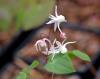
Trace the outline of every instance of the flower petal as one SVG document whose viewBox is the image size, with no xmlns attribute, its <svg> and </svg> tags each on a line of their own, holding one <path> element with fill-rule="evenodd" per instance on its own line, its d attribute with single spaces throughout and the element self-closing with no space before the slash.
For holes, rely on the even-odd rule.
<svg viewBox="0 0 100 79">
<path fill-rule="evenodd" d="M 57 6 L 55 6 L 55 14 L 56 18 L 58 15 L 57 10 Z"/>
<path fill-rule="evenodd" d="M 68 42 L 63 45 L 65 46 L 69 44 L 76 43 L 76 41 L 72 41 L 74 42 Z"/>
<path fill-rule="evenodd" d="M 48 22 L 45 24 L 50 24 L 55 23 L 55 20 L 52 20 Z"/>
<path fill-rule="evenodd" d="M 58 30 L 59 30 L 61 34 L 62 32 L 59 25 L 60 25 L 59 21 L 57 25 L 58 26 Z"/>
<path fill-rule="evenodd" d="M 54 27 L 54 33 L 56 31 L 57 27 L 57 22 L 55 22 Z"/>
<path fill-rule="evenodd" d="M 47 41 L 51 46 L 51 41 L 49 39 L 45 38 L 43 38 L 43 41 L 46 42 Z"/>
<path fill-rule="evenodd" d="M 52 15 L 50 15 L 49 18 L 51 19 L 55 19 L 56 17 Z"/>
</svg>

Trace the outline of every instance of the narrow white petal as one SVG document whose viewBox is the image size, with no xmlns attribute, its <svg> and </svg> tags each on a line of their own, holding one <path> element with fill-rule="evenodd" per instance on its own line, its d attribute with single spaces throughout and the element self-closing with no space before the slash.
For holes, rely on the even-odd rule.
<svg viewBox="0 0 100 79">
<path fill-rule="evenodd" d="M 68 42 L 63 45 L 65 46 L 69 44 L 76 43 L 76 41 L 72 41 L 74 42 Z"/>
<path fill-rule="evenodd" d="M 45 24 L 50 24 L 55 23 L 55 20 L 52 20 L 48 22 Z"/>
<path fill-rule="evenodd" d="M 54 27 L 54 33 L 56 31 L 57 27 L 57 22 L 55 22 Z"/>
<path fill-rule="evenodd" d="M 57 25 L 58 26 L 58 30 L 59 30 L 61 34 L 62 32 L 59 25 L 60 25 L 59 21 Z"/>
<path fill-rule="evenodd" d="M 48 17 L 52 19 L 57 18 L 55 16 L 51 15 Z"/>
<path fill-rule="evenodd" d="M 55 6 L 55 14 L 56 18 L 58 15 L 57 10 L 57 6 Z"/>
</svg>

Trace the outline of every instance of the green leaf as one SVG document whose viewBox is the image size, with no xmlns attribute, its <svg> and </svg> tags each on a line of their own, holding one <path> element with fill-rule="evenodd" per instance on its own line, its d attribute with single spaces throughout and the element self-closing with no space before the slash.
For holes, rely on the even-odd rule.
<svg viewBox="0 0 100 79">
<path fill-rule="evenodd" d="M 53 0 L 37 0 L 39 1 L 35 0 L 27 0 L 29 1 L 22 0 L 18 0 L 19 5 L 18 3 L 17 7 L 18 5 L 17 10 L 18 8 L 16 15 L 16 22 L 15 20 L 16 25 L 15 25 L 17 30 L 21 29 L 28 30 L 36 27 L 41 25 L 43 22 L 44 24 L 44 22 L 48 17 L 51 12 L 55 1 Z"/>
<path fill-rule="evenodd" d="M 26 68 L 25 68 L 17 75 L 16 79 L 27 79 L 31 70 L 36 67 L 38 67 L 36 66 L 40 63 L 36 60 L 34 60 L 31 65 Z"/>
<path fill-rule="evenodd" d="M 6 31 L 8 28 L 9 22 L 6 20 L 0 20 L 0 31 L 3 30 L 1 31 Z"/>
<path fill-rule="evenodd" d="M 24 15 L 24 10 L 22 6 L 18 11 L 16 17 L 15 26 L 16 24 L 16 30 L 17 30 L 21 29 L 23 25 Z"/>
<path fill-rule="evenodd" d="M 22 29 L 27 30 L 31 30 L 29 29 L 35 28 L 39 26 L 46 21 L 54 6 L 55 0 L 16 0 L 18 1 L 14 0 L 8 0 L 10 1 L 6 0 L 0 0 L 0 16 L 1 14 L 0 18 L 0 22 L 1 20 L 0 25 L 0 31 L 1 31 L 9 29 L 9 28 L 11 24 L 9 23 L 12 23 L 14 28 L 18 31 L 18 30 Z M 3 21 L 2 19 L 1 17 L 3 17 Z M 4 11 L 2 10 L 3 8 L 4 10 Z M 3 13 L 3 14 L 1 13 L 2 11 Z"/>
<path fill-rule="evenodd" d="M 45 22 L 51 12 L 55 1 L 53 0 L 42 0 L 36 1 L 38 0 L 31 0 L 34 2 L 29 3 L 27 10 L 24 11 L 25 15 L 23 23 L 23 25 L 24 23 L 23 28 L 26 30 L 37 27 L 38 26 Z"/>
<path fill-rule="evenodd" d="M 36 60 L 33 62 L 32 63 L 30 66 L 32 68 L 34 68 L 38 66 L 39 64 L 40 63 Z"/>
<path fill-rule="evenodd" d="M 0 6 L 0 31 L 7 31 L 9 27 L 9 25 L 11 18 L 11 14 L 10 10 L 6 7 L 2 6 Z"/>
<path fill-rule="evenodd" d="M 22 71 L 17 75 L 16 79 L 27 79 L 29 75 L 29 71 L 30 72 L 32 68 L 29 66 L 26 68 L 22 69 Z"/>
<path fill-rule="evenodd" d="M 27 79 L 27 74 L 24 72 L 20 72 L 18 76 L 17 75 L 16 79 Z"/>
<path fill-rule="evenodd" d="M 75 72 L 74 67 L 73 69 L 72 63 L 70 59 L 67 54 L 56 54 L 54 58 L 52 58 L 54 59 L 50 61 L 50 58 L 44 68 L 48 71 L 56 74 L 68 74 L 74 72 Z"/>
<path fill-rule="evenodd" d="M 67 53 L 70 58 L 72 59 L 76 57 L 72 52 L 73 51 L 68 51 Z"/>
<path fill-rule="evenodd" d="M 85 61 L 91 61 L 90 57 L 86 54 L 85 53 L 78 50 L 73 50 L 72 53 L 74 55 Z"/>
</svg>

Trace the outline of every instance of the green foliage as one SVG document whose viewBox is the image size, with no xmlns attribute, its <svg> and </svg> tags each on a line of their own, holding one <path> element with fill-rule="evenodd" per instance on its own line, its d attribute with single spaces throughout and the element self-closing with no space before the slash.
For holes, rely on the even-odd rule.
<svg viewBox="0 0 100 79">
<path fill-rule="evenodd" d="M 76 71 L 74 70 L 71 59 L 75 57 L 79 57 L 81 59 L 85 61 L 90 61 L 90 59 L 88 55 L 78 50 L 74 50 L 72 51 L 68 51 L 67 53 L 63 54 L 60 53 L 55 55 L 55 57 L 54 57 L 52 61 L 51 58 L 52 60 L 52 55 L 49 56 L 48 59 L 47 63 L 44 68 L 48 71 L 56 74 L 68 74 Z"/>
<path fill-rule="evenodd" d="M 86 54 L 85 53 L 78 50 L 74 50 L 70 52 L 72 55 L 76 56 L 85 61 L 91 61 L 90 57 Z"/>
<path fill-rule="evenodd" d="M 72 65 L 72 64 L 71 60 L 67 54 L 67 53 L 63 54 L 59 54 L 55 55 L 54 59 L 50 61 L 50 59 L 52 56 L 49 57 L 49 61 L 47 61 L 47 63 L 44 68 L 48 71 L 56 74 L 67 74 L 71 73 L 75 71 Z"/>
<path fill-rule="evenodd" d="M 7 7 L 0 7 L 0 31 L 6 31 L 4 30 L 8 29 L 9 24 L 11 19 L 11 15 Z"/>
<path fill-rule="evenodd" d="M 0 21 L 3 19 L 3 22 L 0 23 L 0 30 L 7 30 L 7 27 L 8 29 L 10 25 L 9 20 L 12 24 L 13 23 L 14 26 L 13 26 L 16 30 L 25 29 L 23 30 L 28 30 L 32 28 L 34 28 L 40 25 L 47 19 L 49 14 L 50 14 L 54 4 L 55 0 L 16 0 L 18 1 L 13 0 L 7 1 L 9 0 L 1 0 L 0 3 L 0 7 L 1 8 L 5 10 L 5 11 L 9 11 L 7 12 L 11 14 L 7 16 L 10 16 L 8 17 L 13 17 L 6 20 L 7 19 L 3 18 L 1 20 L 1 16 L 0 16 Z M 1 14 L 2 10 L 0 9 L 0 15 L 1 15 Z M 8 18 L 7 17 L 5 14 L 4 17 Z M 5 7 L 7 9 L 4 9 Z"/>
<path fill-rule="evenodd" d="M 27 9 L 26 13 L 25 11 L 24 24 L 24 29 L 26 30 L 32 28 L 34 27 L 32 26 L 36 27 L 36 26 L 41 24 L 42 23 L 46 20 L 47 17 L 48 19 L 48 15 L 52 12 L 50 12 L 53 6 L 54 2 L 54 0 L 40 0 L 40 3 L 37 2 L 37 0 L 34 0 L 34 4 L 30 5 L 29 9 Z"/>
<path fill-rule="evenodd" d="M 24 72 L 20 72 L 18 76 L 17 75 L 16 79 L 27 79 L 27 74 Z"/>
<path fill-rule="evenodd" d="M 68 52 L 64 54 L 60 53 L 56 54 L 52 60 L 52 55 L 48 56 L 47 64 L 45 64 L 44 69 L 48 71 L 49 72 L 51 72 L 57 74 L 69 74 L 76 71 L 75 70 L 73 67 L 71 59 L 75 57 L 79 57 L 81 59 L 85 61 L 90 61 L 90 59 L 88 55 L 78 50 L 74 50 L 72 51 L 68 51 Z M 38 67 L 36 66 L 40 63 L 37 61 L 33 61 L 35 62 L 31 62 L 33 63 L 28 67 L 22 70 L 16 78 L 17 79 L 27 79 L 29 75 L 29 73 L 33 68 Z"/>
<path fill-rule="evenodd" d="M 32 63 L 30 66 L 32 69 L 38 66 L 39 64 L 40 63 L 36 60 L 33 62 Z"/>
<path fill-rule="evenodd" d="M 17 75 L 16 79 L 27 79 L 31 70 L 39 65 L 39 63 L 36 59 L 35 61 L 33 61 L 31 65 L 24 69 Z"/>
</svg>

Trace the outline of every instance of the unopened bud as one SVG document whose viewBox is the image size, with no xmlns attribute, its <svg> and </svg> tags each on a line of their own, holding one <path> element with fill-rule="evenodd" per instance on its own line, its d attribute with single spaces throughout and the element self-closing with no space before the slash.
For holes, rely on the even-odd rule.
<svg viewBox="0 0 100 79">
<path fill-rule="evenodd" d="M 61 32 L 60 35 L 61 38 L 65 39 L 66 38 L 66 34 L 63 32 Z"/>
</svg>

